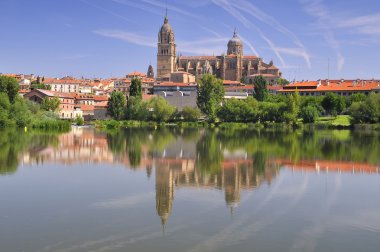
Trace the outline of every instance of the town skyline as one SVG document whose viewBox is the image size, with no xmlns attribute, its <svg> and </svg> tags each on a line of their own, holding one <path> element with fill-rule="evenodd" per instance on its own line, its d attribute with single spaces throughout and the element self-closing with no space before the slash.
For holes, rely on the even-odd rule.
<svg viewBox="0 0 380 252">
<path fill-rule="evenodd" d="M 147 0 L 137 1 L 120 0 L 104 1 L 95 1 L 79 0 L 51 2 L 47 1 L 36 1 L 32 3 L 6 0 L 0 3 L 0 8 L 9 10 L 0 18 L 9 20 L 12 13 L 19 13 L 19 18 L 10 23 L 3 20 L 0 25 L 6 37 L 15 39 L 6 39 L 0 49 L 2 59 L 0 63 L 0 73 L 33 73 L 37 75 L 58 77 L 69 76 L 92 78 L 103 78 L 123 76 L 132 71 L 146 72 L 150 63 L 157 69 L 157 32 L 162 23 L 167 8 L 170 22 L 176 34 L 178 49 L 178 53 L 198 56 L 207 55 L 218 55 L 227 51 L 226 44 L 231 37 L 235 28 L 245 45 L 246 53 L 256 55 L 267 61 L 273 60 L 283 73 L 283 77 L 289 80 L 357 78 L 367 79 L 380 78 L 375 64 L 380 57 L 380 53 L 376 49 L 380 42 L 380 34 L 375 23 L 380 20 L 379 4 L 368 1 L 348 1 L 343 4 L 312 0 L 303 0 L 284 3 L 267 2 L 263 3 L 241 0 L 232 2 L 228 1 L 188 1 L 184 2 Z M 34 13 L 33 18 L 27 17 L 26 12 Z M 289 17 L 289 10 L 295 14 Z"/>
</svg>

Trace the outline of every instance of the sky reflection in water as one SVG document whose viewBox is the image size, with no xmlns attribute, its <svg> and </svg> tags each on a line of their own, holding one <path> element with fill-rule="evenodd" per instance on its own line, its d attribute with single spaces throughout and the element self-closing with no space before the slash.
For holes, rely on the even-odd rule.
<svg viewBox="0 0 380 252">
<path fill-rule="evenodd" d="M 379 133 L 340 131 L 290 132 L 285 133 L 221 130 L 181 130 L 177 129 L 143 130 L 126 130 L 118 132 L 101 132 L 93 129 L 75 128 L 70 133 L 60 134 L 24 133 L 12 131 L 1 132 L 0 173 L 0 197 L 2 208 L 0 215 L 0 251 L 229 251 L 233 249 L 239 251 L 301 251 L 378 251 L 380 230 L 380 180 Z"/>
</svg>

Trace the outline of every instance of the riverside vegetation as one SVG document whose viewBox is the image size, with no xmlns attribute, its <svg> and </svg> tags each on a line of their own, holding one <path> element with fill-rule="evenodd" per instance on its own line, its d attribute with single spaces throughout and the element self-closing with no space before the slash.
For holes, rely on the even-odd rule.
<svg viewBox="0 0 380 252">
<path fill-rule="evenodd" d="M 12 128 L 16 127 L 20 128 L 29 127 L 36 129 L 59 130 L 70 130 L 71 125 L 69 121 L 60 120 L 55 112 L 59 106 L 59 98 L 48 99 L 44 99 L 41 105 L 24 99 L 18 95 L 19 86 L 15 78 L 0 76 L 0 128 Z"/>
<path fill-rule="evenodd" d="M 222 80 L 218 79 L 212 75 L 204 75 L 198 82 L 197 107 L 185 107 L 182 111 L 178 111 L 163 98 L 158 96 L 148 101 L 142 101 L 141 82 L 137 77 L 132 80 L 130 96 L 127 101 L 122 92 L 113 92 L 109 100 L 108 113 L 114 120 L 96 122 L 100 127 L 113 128 L 123 125 L 128 126 L 169 123 L 197 125 L 232 123 L 238 123 L 242 126 L 247 124 L 264 125 L 284 125 L 292 127 L 298 127 L 304 125 L 314 125 L 322 127 L 351 127 L 356 124 L 380 124 L 380 95 L 372 93 L 367 96 L 360 93 L 345 97 L 330 93 L 324 96 L 312 96 L 302 97 L 296 92 L 290 95 L 273 95 L 268 93 L 266 80 L 261 76 L 256 77 L 254 81 L 254 95 L 244 100 L 234 99 L 223 100 L 224 90 Z"/>
</svg>

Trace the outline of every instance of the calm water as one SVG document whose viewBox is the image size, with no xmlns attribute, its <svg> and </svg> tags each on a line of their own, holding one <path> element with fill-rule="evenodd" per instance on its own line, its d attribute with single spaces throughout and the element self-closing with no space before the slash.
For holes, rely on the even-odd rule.
<svg viewBox="0 0 380 252">
<path fill-rule="evenodd" d="M 79 251 L 308 251 L 380 251 L 380 135 L 376 133 L 341 131 L 328 131 L 281 133 L 248 131 L 196 130 L 128 130 L 114 133 L 75 128 L 71 132 L 60 135 L 10 131 L 0 132 L 0 251 L 53 251 L 58 252 Z"/>
</svg>

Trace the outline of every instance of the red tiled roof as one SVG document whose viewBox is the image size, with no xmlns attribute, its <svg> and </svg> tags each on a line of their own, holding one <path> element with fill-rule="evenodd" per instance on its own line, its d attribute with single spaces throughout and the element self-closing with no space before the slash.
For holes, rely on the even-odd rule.
<svg viewBox="0 0 380 252">
<path fill-rule="evenodd" d="M 241 85 L 242 84 L 238 81 L 227 80 L 223 80 L 223 85 L 229 85 L 233 84 L 237 85 Z"/>
<path fill-rule="evenodd" d="M 273 74 L 254 74 L 249 76 L 250 77 L 261 76 L 265 77 L 269 77 L 278 78 L 278 76 Z"/>
<path fill-rule="evenodd" d="M 162 82 L 159 84 L 154 84 L 154 86 L 196 86 L 196 84 L 179 83 L 171 82 Z"/>
<path fill-rule="evenodd" d="M 268 90 L 277 91 L 281 90 L 283 87 L 278 85 L 270 86 L 271 85 L 267 86 L 267 88 Z"/>
<path fill-rule="evenodd" d="M 368 80 L 360 80 L 356 81 L 350 80 L 346 81 L 336 80 L 332 80 L 328 81 L 324 80 L 319 83 L 318 81 L 293 83 L 283 87 L 283 89 L 279 92 L 292 92 L 296 91 L 303 92 L 322 92 L 335 91 L 339 92 L 350 91 L 367 91 L 376 90 L 380 88 L 380 84 L 378 81 Z M 305 88 L 308 87 L 308 89 Z"/>
<path fill-rule="evenodd" d="M 93 111 L 94 109 L 94 105 L 82 104 L 77 105 L 80 107 L 82 111 Z"/>
<path fill-rule="evenodd" d="M 244 59 L 256 59 L 259 57 L 252 55 L 247 55 L 242 57 Z"/>
<path fill-rule="evenodd" d="M 242 90 L 253 90 L 254 88 L 254 86 L 252 85 L 244 85 L 240 86 L 230 87 L 225 87 L 226 92 L 227 91 Z"/>
<path fill-rule="evenodd" d="M 39 89 L 35 89 L 28 93 L 35 92 L 33 91 L 39 92 L 49 97 L 53 97 L 56 96 L 62 98 L 67 98 L 74 99 L 75 95 L 76 94 L 70 93 L 65 93 L 57 92 L 49 90 Z"/>
<path fill-rule="evenodd" d="M 155 97 L 156 95 L 142 94 L 142 100 L 146 101 L 151 99 Z"/>
<path fill-rule="evenodd" d="M 94 101 L 108 101 L 108 96 L 104 95 L 94 95 L 93 97 Z"/>
<path fill-rule="evenodd" d="M 43 83 L 48 84 L 80 84 L 85 82 L 84 80 L 68 79 L 56 79 L 48 78 L 50 79 L 45 79 L 43 82 Z"/>
<path fill-rule="evenodd" d="M 96 103 L 94 107 L 96 108 L 94 109 L 99 108 L 104 108 L 108 106 L 108 101 L 104 101 Z"/>
<path fill-rule="evenodd" d="M 132 72 L 127 75 L 128 77 L 133 76 L 131 77 L 135 76 L 142 77 L 146 77 L 146 74 L 139 72 L 135 71 L 133 72 Z"/>
<path fill-rule="evenodd" d="M 217 56 L 181 56 L 180 55 L 179 60 L 216 60 L 217 58 Z"/>
</svg>

